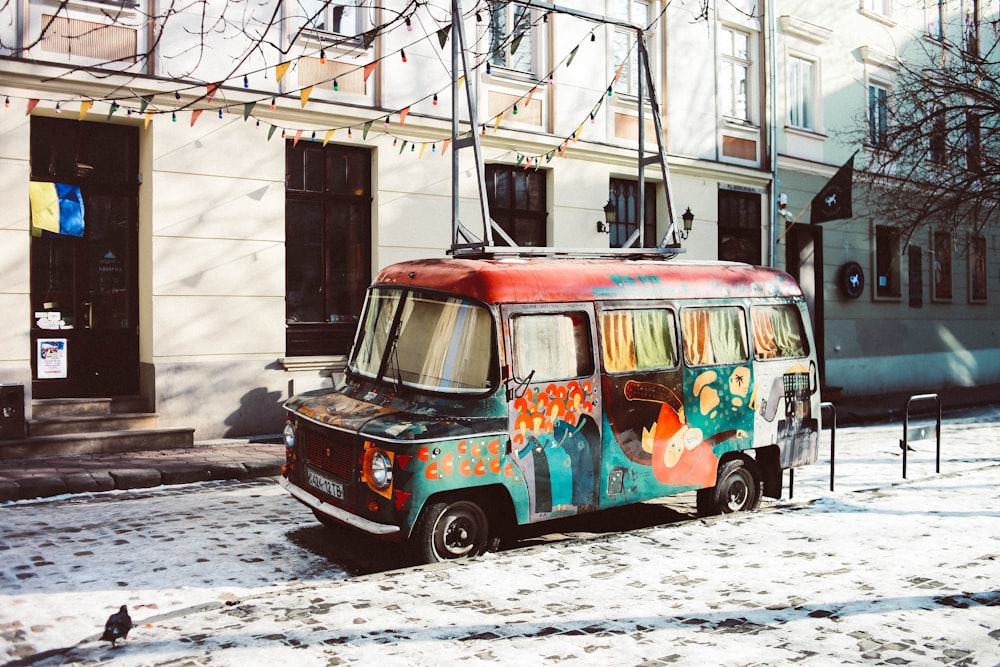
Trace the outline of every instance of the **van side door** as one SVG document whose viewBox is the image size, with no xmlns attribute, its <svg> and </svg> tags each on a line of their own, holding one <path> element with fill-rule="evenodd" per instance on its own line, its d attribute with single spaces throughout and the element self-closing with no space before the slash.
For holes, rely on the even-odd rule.
<svg viewBox="0 0 1000 667">
<path fill-rule="evenodd" d="M 598 488 L 597 479 L 600 466 L 601 416 L 600 387 L 596 362 L 594 310 L 592 303 L 564 303 L 560 304 L 530 304 L 501 307 L 507 356 L 506 388 L 512 456 L 527 486 L 530 522 L 596 510 Z"/>
</svg>

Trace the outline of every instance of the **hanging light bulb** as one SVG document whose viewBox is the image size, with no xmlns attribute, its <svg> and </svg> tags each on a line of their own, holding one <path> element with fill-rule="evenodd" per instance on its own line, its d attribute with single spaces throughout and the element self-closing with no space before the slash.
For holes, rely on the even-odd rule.
<svg viewBox="0 0 1000 667">
<path fill-rule="evenodd" d="M 590 40 L 591 42 L 595 42 L 596 40 L 596 36 L 594 32 L 591 32 L 590 36 Z"/>
<path fill-rule="evenodd" d="M 487 61 L 486 64 L 486 73 L 487 75 L 491 74 L 491 65 L 489 61 Z"/>
<path fill-rule="evenodd" d="M 270 109 L 273 110 L 276 108 L 276 97 L 273 97 L 271 102 L 270 105 Z"/>
<path fill-rule="evenodd" d="M 410 17 L 408 15 L 405 19 L 405 23 L 407 31 L 412 31 L 413 29 Z"/>
<path fill-rule="evenodd" d="M 175 91 L 175 100 L 178 102 L 180 102 L 182 98 L 181 95 L 180 91 Z"/>
<path fill-rule="evenodd" d="M 219 109 L 218 116 L 221 120 L 223 117 L 223 111 L 221 107 Z"/>
<path fill-rule="evenodd" d="M 176 117 L 176 111 L 172 112 L 172 122 L 176 122 L 177 118 Z"/>
<path fill-rule="evenodd" d="M 396 147 L 398 142 L 398 139 L 394 137 L 393 140 L 393 147 Z"/>
<path fill-rule="evenodd" d="M 339 91 L 339 84 L 337 79 L 335 79 L 333 83 L 333 90 L 335 91 Z"/>
<path fill-rule="evenodd" d="M 57 102 L 55 108 L 55 113 L 60 114 L 61 114 L 61 107 L 59 102 Z"/>
<path fill-rule="evenodd" d="M 436 106 L 438 103 L 438 96 L 436 93 L 433 95 L 432 104 Z"/>
<path fill-rule="evenodd" d="M 281 138 L 281 139 L 285 139 L 286 138 L 286 134 L 284 129 L 282 129 Z"/>
<path fill-rule="evenodd" d="M 548 84 L 551 85 L 549 86 L 554 85 L 554 79 L 552 74 L 550 72 L 548 79 Z"/>
<path fill-rule="evenodd" d="M 404 48 L 400 50 L 401 58 L 402 62 L 405 63 L 407 62 L 407 59 Z"/>
<path fill-rule="evenodd" d="M 593 125 L 595 122 L 595 116 L 593 112 L 591 112 L 590 115 L 590 120 Z"/>
<path fill-rule="evenodd" d="M 611 97 L 613 94 L 612 86 L 607 89 L 607 97 Z"/>
<path fill-rule="evenodd" d="M 111 108 L 111 112 L 112 114 L 118 111 L 120 107 L 119 106 L 116 102 L 112 102 Z"/>
<path fill-rule="evenodd" d="M 320 63 L 324 65 L 326 64 L 326 58 L 325 49 L 321 49 L 320 54 Z"/>
<path fill-rule="evenodd" d="M 316 139 L 316 133 L 314 130 L 311 134 L 310 142 L 311 141 L 315 141 Z"/>
<path fill-rule="evenodd" d="M 484 137 L 486 134 L 486 127 L 485 123 L 482 127 L 481 133 Z"/>
<path fill-rule="evenodd" d="M 432 153 L 434 153 L 436 152 L 436 144 L 432 144 L 432 149 L 431 147 Z"/>
<path fill-rule="evenodd" d="M 256 123 L 255 125 L 256 127 L 260 127 L 260 120 L 258 119 L 256 119 Z"/>
<path fill-rule="evenodd" d="M 384 126 L 385 128 L 389 128 L 390 124 L 390 116 L 386 116 L 386 117 L 384 120 Z"/>
<path fill-rule="evenodd" d="M 349 139 L 352 138 L 352 132 L 350 127 L 349 126 L 347 135 Z"/>
<path fill-rule="evenodd" d="M 247 75 L 244 76 L 243 87 L 245 88 L 249 88 L 249 84 L 248 77 Z"/>
<path fill-rule="evenodd" d="M 9 108 L 10 104 L 10 99 L 11 98 L 7 97 L 5 99 L 5 108 Z"/>
<path fill-rule="evenodd" d="M 512 113 L 513 115 L 517 115 L 518 113 L 518 108 L 516 104 L 514 104 L 513 107 Z"/>
</svg>

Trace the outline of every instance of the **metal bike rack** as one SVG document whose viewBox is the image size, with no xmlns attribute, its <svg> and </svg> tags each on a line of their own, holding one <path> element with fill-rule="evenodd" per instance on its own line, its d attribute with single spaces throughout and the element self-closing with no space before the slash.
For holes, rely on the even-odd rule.
<svg viewBox="0 0 1000 667">
<path fill-rule="evenodd" d="M 940 473 L 941 436 L 942 408 L 941 400 L 937 394 L 921 394 L 911 396 L 907 401 L 904 412 L 903 431 L 903 437 L 900 442 L 900 446 L 902 450 L 902 478 L 906 480 L 907 474 L 907 460 L 909 436 L 909 425 L 910 409 L 911 403 L 918 401 L 935 400 L 937 409 L 936 416 L 936 465 L 935 472 Z"/>
<path fill-rule="evenodd" d="M 829 402 L 822 402 L 820 405 L 821 413 L 825 409 L 831 413 L 832 417 L 830 421 L 831 440 L 830 461 L 830 492 L 834 491 L 835 456 L 836 452 L 836 437 L 837 419 L 835 406 Z M 793 498 L 794 492 L 794 468 L 789 468 L 789 499 Z"/>
</svg>

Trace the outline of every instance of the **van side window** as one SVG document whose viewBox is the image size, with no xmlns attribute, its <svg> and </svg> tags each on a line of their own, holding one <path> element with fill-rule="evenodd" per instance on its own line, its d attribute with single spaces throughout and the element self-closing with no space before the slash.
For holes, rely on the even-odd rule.
<svg viewBox="0 0 1000 667">
<path fill-rule="evenodd" d="M 677 365 L 677 347 L 675 337 L 674 315 L 671 311 L 663 309 L 642 309 L 606 311 L 602 312 L 600 318 L 600 328 L 605 369 L 609 372 L 616 372 L 672 368 Z"/>
<path fill-rule="evenodd" d="M 685 361 L 692 366 L 716 364 L 733 364 L 748 360 L 745 322 L 742 309 L 734 306 L 710 307 L 684 308 L 681 312 L 682 335 Z"/>
<path fill-rule="evenodd" d="M 807 345 L 799 310 L 792 304 L 780 304 L 776 305 L 752 306 L 750 311 L 753 330 L 754 346 L 754 355 L 757 360 L 801 357 L 807 355 Z"/>
<path fill-rule="evenodd" d="M 581 377 L 591 375 L 594 369 L 589 320 L 586 314 L 582 312 L 552 314 L 524 314 L 512 316 L 510 320 L 513 354 L 513 365 L 514 377 L 524 380 L 530 376 L 533 382 Z"/>
</svg>

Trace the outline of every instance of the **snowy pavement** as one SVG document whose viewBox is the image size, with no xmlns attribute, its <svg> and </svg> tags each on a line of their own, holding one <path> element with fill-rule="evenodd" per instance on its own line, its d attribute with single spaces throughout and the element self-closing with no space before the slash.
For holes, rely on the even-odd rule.
<svg viewBox="0 0 1000 667">
<path fill-rule="evenodd" d="M 997 665 L 1000 656 L 1000 409 L 980 410 L 943 425 L 941 474 L 934 475 L 933 441 L 916 442 L 908 460 L 908 481 L 901 481 L 900 425 L 856 427 L 837 431 L 836 490 L 830 493 L 828 460 L 796 472 L 794 499 L 767 503 L 763 511 L 535 545 L 456 564 L 405 569 L 354 577 L 289 537 L 315 520 L 273 483 L 195 484 L 184 490 L 115 493 L 0 505 L 0 659 L 17 664 L 211 665 L 316 664 L 436 665 L 456 660 L 520 665 L 565 662 L 588 665 L 909 664 Z M 114 649 L 96 640 L 105 619 L 122 604 L 127 604 L 137 625 L 125 643 Z M 828 452 L 829 432 L 824 432 L 822 451 Z"/>
</svg>

